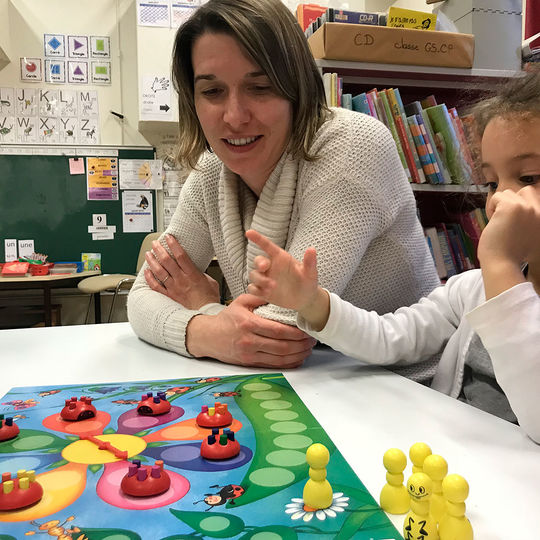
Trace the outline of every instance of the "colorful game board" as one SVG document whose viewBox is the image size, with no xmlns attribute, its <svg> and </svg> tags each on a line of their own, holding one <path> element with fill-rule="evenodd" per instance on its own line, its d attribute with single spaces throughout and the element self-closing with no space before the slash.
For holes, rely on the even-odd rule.
<svg viewBox="0 0 540 540">
<path fill-rule="evenodd" d="M 0 512 L 0 540 L 50 536 L 83 540 L 172 540 L 187 538 L 229 538 L 263 540 L 326 539 L 346 539 L 385 540 L 402 538 L 281 373 L 91 385 L 14 388 L 0 400 L 0 412 L 13 418 L 21 431 L 16 438 L 0 442 L 0 472 L 16 475 L 19 470 L 35 471 L 35 478 L 43 488 L 43 499 L 21 510 Z M 221 461 L 209 461 L 200 456 L 201 443 L 212 430 L 196 425 L 196 418 L 203 406 L 214 406 L 215 401 L 226 404 L 233 417 L 230 427 L 240 445 L 240 452 L 236 457 Z M 305 455 L 308 447 L 315 442 L 324 444 L 331 453 L 326 475 L 332 487 L 334 499 L 331 508 L 315 511 L 303 508 L 302 492 L 309 475 Z M 162 494 L 150 497 L 134 497 L 123 494 L 119 486 L 134 459 L 147 466 L 162 462 L 171 480 L 170 487 Z M 60 414 L 66 400 L 88 396 L 97 411 L 95 417 L 73 422 L 63 420 Z M 172 406 L 166 414 L 147 416 L 138 414 L 137 405 L 147 392 L 164 392 Z M 115 456 L 111 448 L 127 453 L 127 460 Z"/>
</svg>

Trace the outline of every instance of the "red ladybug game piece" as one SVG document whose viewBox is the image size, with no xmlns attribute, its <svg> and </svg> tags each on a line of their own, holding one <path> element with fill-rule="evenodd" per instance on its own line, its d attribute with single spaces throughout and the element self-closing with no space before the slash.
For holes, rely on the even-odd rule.
<svg viewBox="0 0 540 540">
<path fill-rule="evenodd" d="M 120 486 L 123 493 L 130 496 L 139 497 L 145 497 L 156 496 L 163 493 L 169 489 L 171 481 L 169 475 L 163 468 L 163 460 L 157 460 L 153 466 L 149 466 L 141 465 L 140 460 L 133 460 L 129 467 L 128 473 L 123 478 Z"/>
<path fill-rule="evenodd" d="M 61 418 L 68 421 L 80 421 L 95 417 L 97 412 L 95 407 L 91 403 L 93 398 L 82 396 L 79 402 L 75 396 L 69 400 L 65 400 L 65 405 L 60 414 Z"/>
<path fill-rule="evenodd" d="M 240 444 L 235 438 L 235 433 L 226 428 L 220 436 L 219 432 L 219 428 L 212 429 L 212 434 L 202 441 L 201 448 L 201 456 L 206 459 L 213 460 L 223 460 L 232 458 L 236 456 L 240 453 Z"/>
<path fill-rule="evenodd" d="M 233 420 L 231 413 L 228 411 L 227 404 L 215 402 L 215 406 L 211 407 L 203 406 L 196 419 L 196 423 L 201 427 L 206 428 L 219 428 L 227 426 L 231 424 Z"/>
<path fill-rule="evenodd" d="M 165 392 L 158 392 L 155 397 L 151 391 L 146 394 L 143 394 L 140 401 L 137 406 L 137 411 L 139 415 L 150 416 L 155 416 L 165 414 L 171 410 L 171 403 L 167 400 Z"/>
<path fill-rule="evenodd" d="M 0 511 L 12 511 L 27 507 L 41 500 L 43 493 L 43 488 L 35 478 L 35 471 L 31 470 L 27 471 L 23 469 L 17 472 L 17 477 L 12 479 L 9 472 L 2 474 L 2 481 L 0 487 Z"/>
<path fill-rule="evenodd" d="M 0 442 L 9 440 L 15 438 L 20 432 L 19 428 L 16 423 L 14 423 L 12 417 L 6 417 L 4 420 L 4 415 L 0 413 Z"/>
</svg>

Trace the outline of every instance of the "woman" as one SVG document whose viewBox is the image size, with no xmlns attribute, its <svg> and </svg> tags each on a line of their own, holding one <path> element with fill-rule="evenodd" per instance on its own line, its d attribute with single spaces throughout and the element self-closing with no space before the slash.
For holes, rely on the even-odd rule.
<svg viewBox="0 0 540 540">
<path fill-rule="evenodd" d="M 230 363 L 280 368 L 298 366 L 310 353 L 314 341 L 295 327 L 296 313 L 264 303 L 247 292 L 248 276 L 259 249 L 243 237 L 249 227 L 257 230 L 298 258 L 308 246 L 317 247 L 320 283 L 355 304 L 381 313 L 413 302 L 436 287 L 439 282 L 415 212 L 415 202 L 390 133 L 379 121 L 355 112 L 326 108 L 323 84 L 302 31 L 289 10 L 280 0 L 209 0 L 177 32 L 173 58 L 174 80 L 179 96 L 179 156 L 181 163 L 195 168 L 181 191 L 178 207 L 166 233 L 154 247 L 128 298 L 128 317 L 138 336 L 156 345 L 188 356 L 209 357 Z M 234 299 L 228 307 L 219 306 L 217 291 L 202 273 L 215 255 Z"/>
</svg>

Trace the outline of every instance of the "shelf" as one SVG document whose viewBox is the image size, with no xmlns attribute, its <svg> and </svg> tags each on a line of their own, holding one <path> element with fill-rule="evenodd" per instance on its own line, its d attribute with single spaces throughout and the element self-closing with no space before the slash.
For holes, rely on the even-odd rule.
<svg viewBox="0 0 540 540">
<path fill-rule="evenodd" d="M 419 184 L 413 183 L 411 186 L 413 191 L 418 192 L 453 193 L 460 193 L 476 195 L 479 194 L 484 194 L 488 192 L 488 188 L 480 185 L 472 184 L 465 185 L 447 184 L 441 184 L 437 185 L 429 184 Z"/>
<path fill-rule="evenodd" d="M 343 82 L 347 84 L 361 84 L 403 86 L 463 89 L 469 88 L 480 90 L 487 90 L 492 89 L 495 83 L 517 76 L 520 72 L 505 70 L 479 69 L 469 68 L 448 68 L 442 67 L 371 63 L 316 59 L 316 64 L 323 72 L 336 72 L 343 78 Z"/>
</svg>

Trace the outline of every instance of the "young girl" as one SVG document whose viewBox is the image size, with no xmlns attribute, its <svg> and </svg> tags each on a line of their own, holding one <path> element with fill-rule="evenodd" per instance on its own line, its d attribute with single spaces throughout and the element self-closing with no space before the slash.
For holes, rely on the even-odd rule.
<svg viewBox="0 0 540 540">
<path fill-rule="evenodd" d="M 477 246 L 481 270 L 473 270 L 451 277 L 445 285 L 438 288 L 415 304 L 381 316 L 355 307 L 317 285 L 316 251 L 312 248 L 306 250 L 302 263 L 252 229 L 245 235 L 267 253 L 268 257 L 257 256 L 250 277 L 249 292 L 275 304 L 298 311 L 298 326 L 314 337 L 340 351 L 370 364 L 386 365 L 415 363 L 443 351 L 431 387 L 510 421 L 518 422 L 531 438 L 540 444 L 540 296 L 540 74 L 531 74 L 510 82 L 500 95 L 477 107 L 476 116 L 482 138 L 482 166 L 488 189 L 486 212 L 490 219 Z"/>
</svg>

